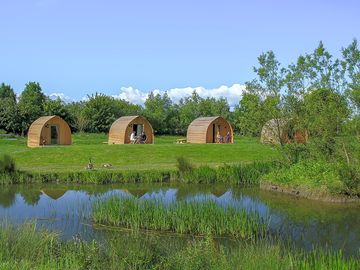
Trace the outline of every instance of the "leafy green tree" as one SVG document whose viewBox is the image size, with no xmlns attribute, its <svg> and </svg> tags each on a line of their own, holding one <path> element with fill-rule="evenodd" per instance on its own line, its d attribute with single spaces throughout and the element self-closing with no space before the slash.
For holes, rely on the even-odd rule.
<svg viewBox="0 0 360 270">
<path fill-rule="evenodd" d="M 335 137 L 339 135 L 346 120 L 348 119 L 350 111 L 347 105 L 346 98 L 342 95 L 333 90 L 327 89 L 317 89 L 306 95 L 304 99 L 305 111 L 306 127 L 314 141 L 316 141 L 316 146 L 325 158 L 330 158 L 335 151 Z"/>
<path fill-rule="evenodd" d="M 178 121 L 176 118 L 176 110 L 175 110 L 171 100 L 166 92 L 162 96 L 159 94 L 154 94 L 152 91 L 148 96 L 145 102 L 145 107 L 143 113 L 144 115 L 149 121 L 152 125 L 155 133 L 159 134 L 170 133 L 173 131 Z"/>
<path fill-rule="evenodd" d="M 55 100 L 49 99 L 47 99 L 44 104 L 44 111 L 45 115 L 56 115 L 61 117 L 62 118 L 72 127 L 74 126 L 74 120 L 75 122 L 73 115 L 70 113 L 65 104 L 60 98 L 59 98 Z"/>
<path fill-rule="evenodd" d="M 95 95 L 88 96 L 89 100 L 85 102 L 80 117 L 87 120 L 86 131 L 91 132 L 108 132 L 111 125 L 117 117 L 117 111 L 116 102 L 114 98 L 101 94 L 96 93 Z"/>
<path fill-rule="evenodd" d="M 83 114 L 82 111 L 84 107 L 84 102 L 82 101 L 78 101 L 80 102 L 73 102 L 65 104 L 66 109 L 69 113 L 74 121 L 69 123 L 71 127 L 72 130 L 78 132 L 83 132 L 87 129 L 88 121 Z"/>
<path fill-rule="evenodd" d="M 143 110 L 141 106 L 134 104 L 122 99 L 114 99 L 115 103 L 116 111 L 115 116 L 118 117 L 126 115 L 138 115 L 142 114 L 142 110 Z"/>
<path fill-rule="evenodd" d="M 6 85 L 3 83 L 1 83 L 0 88 L 0 100 L 9 99 L 13 101 L 14 102 L 16 102 L 16 95 L 14 91 L 10 85 Z"/>
<path fill-rule="evenodd" d="M 286 72 L 285 68 L 282 68 L 273 51 L 270 51 L 262 54 L 258 57 L 259 67 L 254 67 L 254 71 L 258 77 L 253 80 L 246 83 L 246 91 L 251 94 L 257 95 L 263 100 L 262 109 L 262 114 L 266 117 L 265 121 L 272 119 L 277 119 L 288 118 L 283 107 L 282 91 L 286 82 Z M 284 142 L 280 132 L 281 126 L 281 121 L 274 121 L 278 123 L 276 128 L 279 130 L 279 141 L 283 146 Z M 258 123 L 260 127 L 262 123 Z"/>
<path fill-rule="evenodd" d="M 195 90 L 190 97 L 187 97 L 180 100 L 179 105 L 179 111 L 180 125 L 181 129 L 185 132 L 190 123 L 195 119 L 201 116 L 199 105 L 202 100 L 202 99 Z"/>
<path fill-rule="evenodd" d="M 239 103 L 239 106 L 235 107 L 234 115 L 236 127 L 240 134 L 246 136 L 260 136 L 261 129 L 264 123 L 264 118 L 262 106 L 262 101 L 258 95 L 249 93 L 245 93 Z"/>
<path fill-rule="evenodd" d="M 9 132 L 13 132 L 14 133 L 18 132 L 19 128 L 19 115 L 17 107 L 16 96 L 14 91 L 11 87 L 10 85 L 5 85 L 3 82 L 0 86 L 0 104 L 1 102 L 0 111 L 0 129 L 3 129 Z"/>
<path fill-rule="evenodd" d="M 21 122 L 20 124 L 21 128 L 21 134 L 25 134 L 32 122 L 44 114 L 44 103 L 46 98 L 42 91 L 39 83 L 33 82 L 29 82 L 25 87 L 24 91 L 21 94 L 18 105 Z"/>
</svg>

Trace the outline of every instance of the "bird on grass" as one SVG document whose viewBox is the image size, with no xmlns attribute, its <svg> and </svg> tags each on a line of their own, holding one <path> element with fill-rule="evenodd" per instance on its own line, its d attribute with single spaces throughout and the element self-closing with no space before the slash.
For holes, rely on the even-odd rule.
<svg viewBox="0 0 360 270">
<path fill-rule="evenodd" d="M 89 158 L 89 162 L 86 167 L 87 170 L 91 170 L 94 169 L 94 164 L 92 162 L 91 158 Z"/>
</svg>

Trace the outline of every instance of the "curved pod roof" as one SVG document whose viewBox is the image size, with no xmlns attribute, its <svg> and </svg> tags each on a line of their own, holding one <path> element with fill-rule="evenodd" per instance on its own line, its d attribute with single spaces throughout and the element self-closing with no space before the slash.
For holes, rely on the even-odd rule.
<svg viewBox="0 0 360 270">
<path fill-rule="evenodd" d="M 228 143 L 233 143 L 233 130 L 229 122 L 222 117 L 218 116 L 213 117 L 201 117 L 194 120 L 189 126 L 187 132 L 187 143 L 213 143 L 217 142 L 217 134 L 219 134 L 224 141 L 229 131 L 230 137 Z"/>
<path fill-rule="evenodd" d="M 150 144 L 154 143 L 154 134 L 152 126 L 148 120 L 141 116 L 124 116 L 116 120 L 111 126 L 109 131 L 109 135 L 108 144 L 130 144 L 130 134 L 134 129 L 134 125 L 142 125 L 147 138 L 145 143 Z"/>
<path fill-rule="evenodd" d="M 28 138 L 27 143 L 28 147 L 37 147 L 41 146 L 54 144 L 63 145 L 69 145 L 72 143 L 71 132 L 69 125 L 59 116 L 54 115 L 52 116 L 44 116 L 39 118 L 32 123 L 29 129 L 28 134 Z M 50 126 L 55 126 L 56 134 L 56 138 L 51 139 L 51 130 Z"/>
</svg>

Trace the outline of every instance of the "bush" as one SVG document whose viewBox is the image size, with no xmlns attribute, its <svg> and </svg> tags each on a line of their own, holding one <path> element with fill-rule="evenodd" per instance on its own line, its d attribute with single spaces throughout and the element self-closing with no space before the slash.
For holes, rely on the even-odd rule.
<svg viewBox="0 0 360 270">
<path fill-rule="evenodd" d="M 0 173 L 6 173 L 11 174 L 9 173 L 14 173 L 16 170 L 15 162 L 12 157 L 6 154 L 5 154 L 1 157 L 0 158 Z"/>
<path fill-rule="evenodd" d="M 339 165 L 338 171 L 339 173 L 340 179 L 348 190 L 347 194 L 359 194 L 360 192 L 359 188 L 360 186 L 360 168 L 357 166 L 350 164 L 349 164 L 344 163 Z"/>
<path fill-rule="evenodd" d="M 295 164 L 310 157 L 310 150 L 308 146 L 304 144 L 292 143 L 293 144 L 288 144 L 284 145 L 281 149 L 281 151 L 285 164 L 289 164 L 290 165 Z"/>
<path fill-rule="evenodd" d="M 179 171 L 180 174 L 183 174 L 188 173 L 192 171 L 194 167 L 185 157 L 178 157 L 176 158 L 177 162 L 177 167 Z"/>
</svg>

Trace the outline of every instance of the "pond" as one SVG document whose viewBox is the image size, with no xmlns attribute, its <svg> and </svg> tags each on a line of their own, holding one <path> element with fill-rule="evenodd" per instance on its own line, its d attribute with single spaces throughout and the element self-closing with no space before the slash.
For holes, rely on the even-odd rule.
<svg viewBox="0 0 360 270">
<path fill-rule="evenodd" d="M 313 246 L 331 248 L 336 250 L 341 248 L 347 254 L 356 254 L 360 247 L 360 204 L 342 204 L 326 203 L 302 199 L 286 195 L 259 190 L 258 188 L 250 188 L 232 187 L 220 185 L 139 184 L 99 185 L 24 185 L 2 186 L 0 192 L 0 217 L 2 221 L 20 224 L 30 220 L 35 220 L 39 226 L 60 232 L 62 239 L 71 239 L 75 237 L 80 237 L 84 239 L 99 239 L 112 234 L 121 232 L 109 230 L 99 229 L 92 225 L 90 217 L 92 204 L 97 198 L 105 198 L 112 195 L 119 196 L 134 196 L 141 199 L 155 198 L 170 202 L 176 200 L 205 200 L 210 199 L 222 205 L 232 204 L 250 211 L 257 211 L 261 217 L 270 218 L 269 225 L 271 232 L 283 239 L 288 239 L 296 246 L 310 251 Z"/>
</svg>

